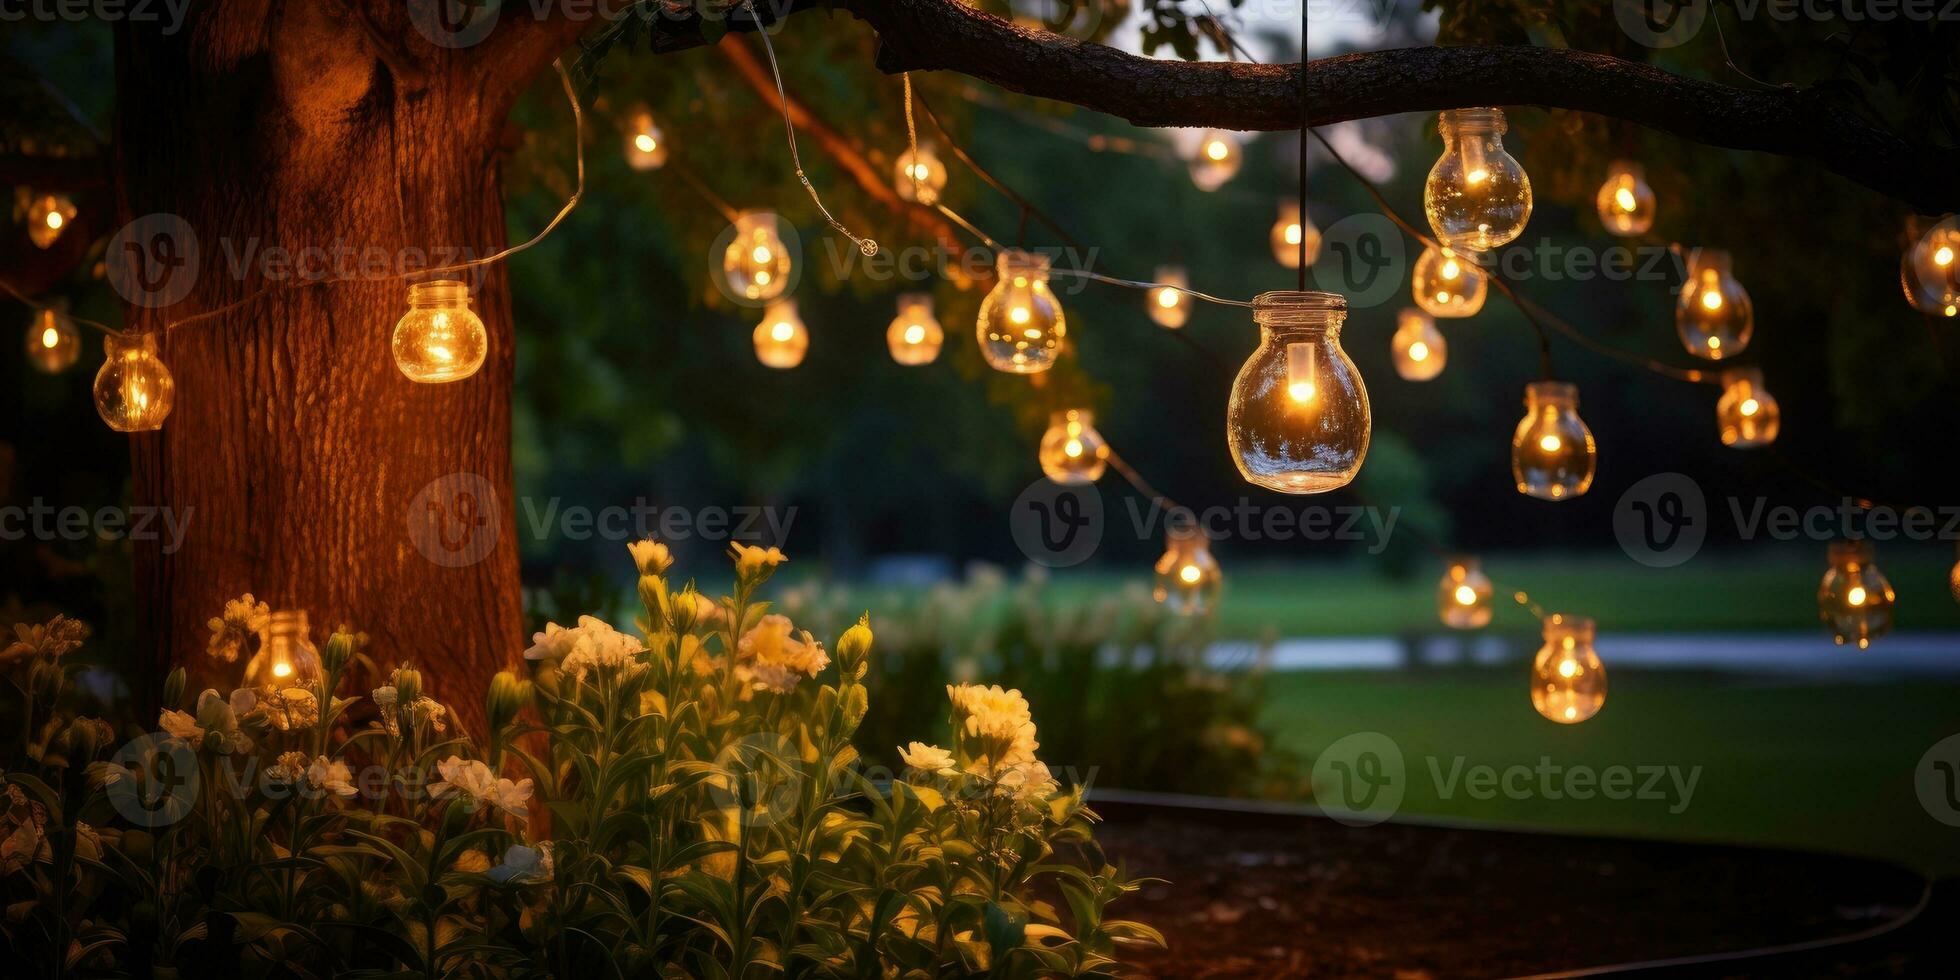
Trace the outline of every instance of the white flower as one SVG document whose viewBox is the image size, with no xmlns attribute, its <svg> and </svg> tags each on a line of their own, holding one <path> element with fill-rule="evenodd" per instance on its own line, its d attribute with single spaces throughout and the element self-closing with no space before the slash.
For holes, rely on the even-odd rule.
<svg viewBox="0 0 1960 980">
<path fill-rule="evenodd" d="M 213 659 L 228 663 L 237 661 L 247 641 L 256 638 L 263 645 L 270 620 L 270 608 L 267 603 L 257 602 L 249 591 L 238 598 L 227 602 L 222 616 L 211 618 L 206 625 L 212 633 L 206 650 Z"/>
<path fill-rule="evenodd" d="M 997 685 L 985 687 L 965 683 L 946 687 L 953 709 L 953 720 L 957 732 L 974 743 L 972 754 L 982 767 L 995 769 L 1033 762 L 1039 746 L 1028 703 L 1018 690 L 1004 690 Z"/>
<path fill-rule="evenodd" d="M 641 641 L 617 630 L 608 623 L 591 616 L 581 616 L 577 628 L 567 632 L 576 634 L 570 652 L 565 655 L 560 667 L 582 681 L 589 674 L 611 674 L 622 680 L 630 680 L 646 669 L 647 665 L 639 661 L 637 655 L 646 648 Z"/>
<path fill-rule="evenodd" d="M 921 773 L 942 776 L 954 775 L 958 770 L 953 757 L 950 752 L 942 748 L 914 741 L 907 747 L 900 748 L 899 753 L 906 766 Z"/>
<path fill-rule="evenodd" d="M 1038 761 L 1028 761 L 1007 767 L 998 777 L 998 785 L 1013 794 L 1015 798 L 1024 801 L 1044 800 L 1059 790 L 1059 785 L 1045 764 Z"/>
<path fill-rule="evenodd" d="M 318 703 L 314 693 L 302 688 L 287 688 L 283 690 L 268 691 L 263 700 L 266 718 L 272 727 L 280 731 L 302 730 L 316 724 L 319 719 Z"/>
<path fill-rule="evenodd" d="M 487 877 L 500 883 L 511 884 L 528 884 L 551 881 L 554 873 L 553 846 L 549 841 L 540 843 L 536 848 L 512 844 L 505 853 L 502 863 L 484 872 Z"/>
<path fill-rule="evenodd" d="M 351 769 L 344 761 L 331 760 L 324 756 L 317 756 L 306 771 L 306 780 L 311 787 L 331 791 L 342 797 L 351 797 L 357 793 L 357 788 L 353 785 Z"/>
<path fill-rule="evenodd" d="M 496 778 L 487 765 L 480 761 L 463 759 L 459 756 L 452 756 L 437 764 L 441 780 L 430 785 L 430 793 L 438 798 L 455 792 L 471 803 L 481 801 L 521 816 L 528 816 L 528 801 L 532 794 L 532 780 L 528 778 L 515 782 L 507 778 Z"/>
<path fill-rule="evenodd" d="M 296 751 L 290 751 L 281 754 L 273 765 L 267 767 L 266 774 L 268 779 L 277 784 L 290 784 L 298 782 L 304 775 L 309 765 L 309 761 L 304 753 Z"/>
<path fill-rule="evenodd" d="M 446 732 L 446 724 L 444 720 L 446 708 L 432 698 L 424 696 L 415 699 L 408 707 L 408 717 L 411 725 L 427 723 L 434 734 L 442 734 Z"/>
<path fill-rule="evenodd" d="M 383 727 L 389 735 L 398 737 L 400 733 L 398 696 L 397 689 L 391 685 L 375 688 L 371 693 L 372 700 L 377 707 Z"/>
<path fill-rule="evenodd" d="M 533 645 L 524 652 L 524 657 L 529 660 L 559 660 L 570 652 L 578 637 L 577 629 L 568 629 L 552 622 L 548 622 L 544 631 L 533 634 Z"/>
<path fill-rule="evenodd" d="M 755 689 L 783 694 L 792 692 L 801 679 L 815 676 L 829 664 L 829 658 L 822 645 L 813 639 L 808 631 L 793 636 L 793 625 L 787 616 L 772 614 L 765 616 L 738 640 L 737 658 L 741 677 L 752 680 Z"/>
<path fill-rule="evenodd" d="M 175 710 L 164 710 L 159 716 L 159 726 L 170 736 L 188 743 L 193 750 L 208 749 L 220 753 L 243 752 L 251 749 L 251 739 L 239 729 L 234 706 L 249 703 L 236 690 L 230 700 L 220 697 L 215 689 L 208 689 L 200 694 L 195 715 Z"/>
</svg>

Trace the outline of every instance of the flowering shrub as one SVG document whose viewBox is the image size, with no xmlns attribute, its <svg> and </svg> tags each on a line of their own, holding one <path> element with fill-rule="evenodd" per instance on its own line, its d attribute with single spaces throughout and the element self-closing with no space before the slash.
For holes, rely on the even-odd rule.
<svg viewBox="0 0 1960 980">
<path fill-rule="evenodd" d="M 1150 927 L 1107 917 L 1109 903 L 1138 886 L 1100 861 L 1080 791 L 1061 787 L 1043 763 L 1028 702 L 1016 691 L 962 684 L 948 688 L 951 726 L 945 747 L 911 741 L 898 775 L 864 766 L 851 742 L 869 702 L 863 682 L 874 641 L 867 617 L 844 630 L 829 649 L 758 598 L 782 553 L 736 545 L 734 589 L 716 599 L 672 580 L 667 548 L 649 540 L 632 546 L 645 613 L 633 634 L 591 617 L 539 632 L 527 654 L 534 676 L 498 673 L 486 691 L 487 740 L 473 740 L 409 665 L 394 667 L 364 699 L 341 695 L 367 660 L 361 636 L 338 631 L 320 653 L 267 639 L 267 610 L 246 595 L 212 620 L 211 656 L 265 682 L 187 699 L 181 669 L 170 677 L 158 731 L 119 747 L 108 723 L 66 709 L 67 654 L 86 640 L 87 628 L 63 618 L 19 632 L 0 660 L 18 692 L 22 739 L 10 752 L 0 796 L 0 935 L 9 967 L 54 975 L 241 975 L 510 976 L 876 976 L 986 973 L 1006 977 L 1115 974 L 1121 943 L 1162 943 Z"/>
</svg>

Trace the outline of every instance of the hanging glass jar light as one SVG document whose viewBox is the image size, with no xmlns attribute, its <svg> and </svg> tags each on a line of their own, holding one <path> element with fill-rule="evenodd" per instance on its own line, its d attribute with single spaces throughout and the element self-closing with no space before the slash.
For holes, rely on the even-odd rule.
<svg viewBox="0 0 1960 980">
<path fill-rule="evenodd" d="M 1228 405 L 1228 444 L 1242 477 L 1254 484 L 1284 493 L 1303 494 L 1324 492 L 1349 484 L 1363 464 L 1372 437 L 1369 398 L 1359 372 L 1340 346 L 1340 331 L 1346 316 L 1346 299 L 1330 292 L 1267 292 L 1253 299 L 1253 318 L 1261 329 L 1261 344 L 1237 374 Z"/>
<path fill-rule="evenodd" d="M 1486 107 L 1443 111 L 1437 125 L 1444 141 L 1444 152 L 1432 169 L 1425 185 L 1425 211 L 1439 242 L 1445 246 L 1479 252 L 1492 250 L 1513 241 L 1523 232 L 1533 208 L 1530 180 L 1521 165 L 1505 151 L 1502 139 L 1508 127 L 1502 110 Z"/>
<path fill-rule="evenodd" d="M 664 134 L 647 108 L 639 106 L 629 115 L 625 143 L 625 155 L 630 168 L 639 171 L 649 171 L 659 169 L 668 161 L 668 149 Z"/>
<path fill-rule="evenodd" d="M 1236 175 L 1244 161 L 1240 135 L 1226 130 L 1208 129 L 1199 134 L 1197 148 L 1187 164 L 1194 183 L 1199 189 L 1207 192 L 1216 190 Z"/>
<path fill-rule="evenodd" d="M 1677 306 L 1677 329 L 1681 340 L 1690 354 L 1710 360 L 1720 360 L 1740 354 L 1748 346 L 1753 330 L 1753 306 L 1747 292 L 1732 274 L 1732 258 L 1728 252 L 1714 249 L 1699 249 L 1691 253 L 1687 279 L 1682 288 Z"/>
<path fill-rule="evenodd" d="M 1532 700 L 1534 708 L 1545 718 L 1563 724 L 1576 724 L 1592 718 L 1603 706 L 1607 692 L 1606 672 L 1595 650 L 1595 623 L 1590 619 L 1555 612 L 1546 618 L 1543 628 L 1544 643 L 1534 660 L 1532 675 Z"/>
<path fill-rule="evenodd" d="M 1908 222 L 1909 244 L 1901 260 L 1901 283 L 1910 304 L 1921 312 L 1948 318 L 1960 316 L 1960 216 L 1948 215 L 1938 221 L 1913 215 Z"/>
<path fill-rule="evenodd" d="M 79 359 L 81 348 L 79 333 L 71 320 L 55 310 L 43 308 L 34 313 L 25 334 L 25 353 L 30 363 L 38 370 L 47 374 L 57 374 L 69 368 Z"/>
<path fill-rule="evenodd" d="M 997 282 L 980 304 L 977 320 L 977 334 L 982 355 L 993 369 L 1009 373 L 1030 374 L 1048 370 L 1060 352 L 1066 332 L 1064 312 L 1049 287 L 1050 260 L 1046 255 L 1008 248 L 997 256 Z"/>
<path fill-rule="evenodd" d="M 1769 445 L 1776 439 L 1780 426 L 1780 412 L 1776 400 L 1765 388 L 1761 371 L 1753 368 L 1730 370 L 1721 375 L 1724 390 L 1717 407 L 1720 438 L 1724 445 L 1736 448 L 1756 448 Z"/>
<path fill-rule="evenodd" d="M 1656 196 L 1647 181 L 1641 164 L 1619 159 L 1610 166 L 1608 177 L 1597 194 L 1596 207 L 1603 226 L 1611 233 L 1625 237 L 1639 236 L 1648 232 L 1654 224 L 1657 207 Z"/>
<path fill-rule="evenodd" d="M 1408 381 L 1425 381 L 1437 377 L 1445 367 L 1447 352 L 1446 341 L 1430 316 L 1417 309 L 1403 309 L 1398 316 L 1398 327 L 1391 340 L 1392 361 L 1399 376 Z"/>
<path fill-rule="evenodd" d="M 310 688 L 319 683 L 322 676 L 322 666 L 318 651 L 311 640 L 307 613 L 302 610 L 275 610 L 270 614 L 264 646 L 246 663 L 244 681 L 246 687 L 280 690 L 297 687 Z"/>
<path fill-rule="evenodd" d="M 1215 610 L 1222 585 L 1222 573 L 1209 548 L 1209 537 L 1193 522 L 1173 521 L 1167 530 L 1167 549 L 1155 565 L 1154 599 L 1178 616 L 1204 616 Z"/>
<path fill-rule="evenodd" d="M 1424 311 L 1436 317 L 1455 318 L 1468 317 L 1480 311 L 1485 303 L 1488 287 L 1487 273 L 1475 262 L 1451 249 L 1427 248 L 1415 263 L 1412 278 L 1412 293 L 1415 303 Z"/>
<path fill-rule="evenodd" d="M 916 152 L 909 149 L 900 154 L 895 165 L 895 191 L 902 200 L 927 205 L 936 204 L 948 178 L 947 169 L 937 156 L 933 145 L 920 143 Z"/>
<path fill-rule="evenodd" d="M 124 432 L 148 431 L 160 428 L 171 410 L 174 392 L 174 379 L 158 354 L 158 343 L 155 333 L 133 334 L 108 334 L 104 341 L 106 358 L 94 381 L 93 394 L 99 416 L 114 430 Z"/>
<path fill-rule="evenodd" d="M 935 317 L 933 298 L 929 293 L 904 293 L 897 300 L 897 315 L 888 327 L 887 336 L 888 347 L 893 360 L 901 365 L 916 366 L 932 363 L 939 355 L 944 339 L 944 330 Z"/>
<path fill-rule="evenodd" d="M 735 234 L 723 252 L 722 267 L 726 283 L 735 296 L 758 302 L 773 300 L 782 295 L 790 281 L 794 259 L 781 237 L 779 216 L 770 212 L 751 211 L 738 215 L 735 225 Z"/>
<path fill-rule="evenodd" d="M 477 373 L 487 356 L 489 341 L 484 323 L 472 308 L 468 286 L 461 280 L 445 279 L 413 283 L 408 288 L 408 310 L 395 326 L 391 341 L 393 356 L 400 372 L 412 381 L 423 383 L 445 383 L 465 379 Z"/>
<path fill-rule="evenodd" d="M 48 249 L 58 240 L 78 213 L 76 206 L 68 196 L 63 194 L 42 194 L 32 199 L 27 211 L 27 232 L 31 242 L 41 249 Z"/>
<path fill-rule="evenodd" d="M 1303 242 L 1306 262 L 1310 267 L 1316 262 L 1322 241 L 1321 232 L 1304 212 L 1300 201 L 1289 199 L 1281 202 L 1277 219 L 1271 230 L 1270 241 L 1273 253 L 1279 264 L 1288 269 L 1297 269 L 1300 265 Z"/>
<path fill-rule="evenodd" d="M 1554 501 L 1570 499 L 1587 493 L 1593 480 L 1596 463 L 1596 447 L 1591 432 L 1577 413 L 1578 396 L 1575 384 L 1541 380 L 1528 385 L 1525 400 L 1527 410 L 1512 439 L 1512 468 L 1518 492 L 1535 498 Z"/>
<path fill-rule="evenodd" d="M 798 313 L 796 301 L 785 299 L 770 304 L 765 310 L 763 318 L 751 334 L 757 358 L 764 365 L 772 368 L 787 369 L 797 367 L 806 355 L 810 341 L 808 330 Z"/>
<path fill-rule="evenodd" d="M 1189 320 L 1191 300 L 1186 291 L 1189 285 L 1185 270 L 1178 266 L 1159 266 L 1156 270 L 1154 281 L 1160 284 L 1146 291 L 1146 306 L 1152 320 L 1161 326 L 1172 329 L 1181 328 Z"/>
<path fill-rule="evenodd" d="M 1820 618 L 1838 645 L 1853 643 L 1862 650 L 1889 632 L 1893 624 L 1894 591 L 1874 562 L 1874 552 L 1869 542 L 1862 539 L 1845 539 L 1830 542 L 1827 553 L 1829 566 L 1822 579 L 1818 593 Z"/>
<path fill-rule="evenodd" d="M 1038 460 L 1047 479 L 1060 484 L 1073 485 L 1092 483 L 1100 479 L 1105 471 L 1109 454 L 1108 446 L 1093 425 L 1093 414 L 1083 408 L 1052 412 L 1049 425 L 1038 447 Z"/>
<path fill-rule="evenodd" d="M 1493 603 L 1494 585 L 1482 569 L 1479 559 L 1467 556 L 1452 556 L 1447 561 L 1446 570 L 1438 585 L 1437 598 L 1439 618 L 1449 628 L 1461 630 L 1479 629 L 1489 624 L 1494 614 Z"/>
</svg>

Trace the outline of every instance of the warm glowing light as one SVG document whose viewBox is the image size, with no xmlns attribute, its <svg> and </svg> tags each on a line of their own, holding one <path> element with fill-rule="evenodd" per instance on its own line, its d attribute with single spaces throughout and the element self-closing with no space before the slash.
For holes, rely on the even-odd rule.
<svg viewBox="0 0 1960 980">
<path fill-rule="evenodd" d="M 1099 479 L 1105 471 L 1109 452 L 1106 444 L 1093 425 L 1093 414 L 1086 410 L 1072 409 L 1053 413 L 1049 425 L 1038 447 L 1038 461 L 1047 478 L 1057 483 L 1073 485 L 1091 483 Z"/>
<path fill-rule="evenodd" d="M 1638 202 L 1632 190 L 1625 187 L 1620 187 L 1614 193 L 1615 202 L 1620 209 L 1627 212 L 1635 212 L 1639 206 Z"/>
<path fill-rule="evenodd" d="M 948 170 L 936 155 L 936 148 L 930 144 L 920 143 L 915 154 L 909 149 L 899 155 L 896 161 L 894 186 L 897 194 L 904 201 L 930 205 L 938 201 L 948 179 Z"/>
<path fill-rule="evenodd" d="M 1185 511 L 1170 523 L 1167 535 L 1167 549 L 1156 563 L 1153 597 L 1176 615 L 1191 616 L 1207 615 L 1215 609 L 1222 582 L 1222 573 L 1209 548 L 1209 539 Z"/>
<path fill-rule="evenodd" d="M 1153 322 L 1170 329 L 1179 329 L 1188 322 L 1192 304 L 1185 302 L 1185 291 L 1189 285 L 1184 268 L 1175 266 L 1161 266 L 1157 268 L 1154 281 L 1161 284 L 1150 289 L 1147 294 L 1147 311 Z"/>
<path fill-rule="evenodd" d="M 1556 613 L 1546 618 L 1543 630 L 1544 644 L 1534 659 L 1531 684 L 1532 705 L 1546 719 L 1563 724 L 1575 724 L 1593 717 L 1603 706 L 1608 691 L 1605 669 L 1594 648 L 1595 628 L 1593 620 Z"/>
<path fill-rule="evenodd" d="M 94 381 L 93 395 L 99 414 L 112 429 L 124 432 L 158 430 L 171 410 L 174 393 L 174 379 L 158 355 L 158 342 L 155 334 L 112 334 L 104 338 L 105 360 Z"/>
<path fill-rule="evenodd" d="M 648 171 L 660 168 L 667 162 L 667 146 L 661 130 L 655 122 L 650 111 L 645 106 L 637 106 L 627 117 L 625 128 L 627 136 L 625 155 L 630 168 L 641 171 Z"/>
<path fill-rule="evenodd" d="M 1574 384 L 1542 380 L 1528 386 L 1525 401 L 1527 411 L 1516 430 L 1512 443 L 1512 469 L 1518 492 L 1537 498 L 1556 501 L 1584 495 L 1592 484 L 1596 463 L 1596 449 L 1592 434 L 1577 412 L 1578 395 Z"/>
<path fill-rule="evenodd" d="M 651 135 L 642 133 L 634 137 L 634 146 L 642 153 L 651 153 L 656 149 L 658 144 L 656 138 Z"/>
<path fill-rule="evenodd" d="M 1425 381 L 1437 377 L 1445 367 L 1447 355 L 1447 344 L 1432 318 L 1418 309 L 1404 309 L 1398 315 L 1398 328 L 1391 338 L 1391 356 L 1398 375 L 1408 381 Z"/>
<path fill-rule="evenodd" d="M 1827 552 L 1829 566 L 1819 586 L 1818 597 L 1820 618 L 1838 645 L 1854 644 L 1863 649 L 1889 632 L 1892 626 L 1895 595 L 1889 583 L 1874 563 L 1870 542 L 1860 539 L 1833 541 Z"/>
<path fill-rule="evenodd" d="M 28 235 L 33 244 L 42 249 L 50 248 L 61 236 L 77 213 L 76 207 L 70 198 L 61 194 L 45 194 L 33 198 L 28 206 L 26 217 Z"/>
<path fill-rule="evenodd" d="M 49 229 L 58 230 L 63 226 L 65 220 L 59 212 L 52 211 L 46 216 L 45 223 Z"/>
<path fill-rule="evenodd" d="M 793 300 L 779 300 L 767 306 L 763 318 L 751 335 L 757 359 L 766 366 L 779 369 L 794 368 L 802 362 L 809 348 L 810 336 Z"/>
<path fill-rule="evenodd" d="M 277 678 L 286 678 L 291 676 L 294 671 L 293 665 L 289 662 L 281 661 L 273 665 L 272 670 L 272 674 Z"/>
<path fill-rule="evenodd" d="M 1530 179 L 1518 162 L 1505 151 L 1502 138 L 1508 128 L 1503 112 L 1495 107 L 1448 110 L 1439 115 L 1439 128 L 1444 140 L 1444 150 L 1425 183 L 1425 211 L 1441 245 L 1474 251 L 1488 251 L 1515 240 L 1523 231 L 1533 209 Z"/>
<path fill-rule="evenodd" d="M 79 359 L 82 347 L 78 331 L 70 319 L 51 308 L 36 311 L 26 331 L 25 340 L 25 353 L 28 360 L 37 370 L 49 374 L 59 373 L 71 367 Z"/>
<path fill-rule="evenodd" d="M 1677 330 L 1683 344 L 1690 353 L 1709 360 L 1719 360 L 1740 354 L 1749 344 L 1753 330 L 1753 307 L 1747 292 L 1732 274 L 1730 254 L 1719 250 L 1698 249 L 1690 254 L 1687 284 L 1683 286 L 1676 316 Z"/>
<path fill-rule="evenodd" d="M 410 380 L 423 383 L 447 383 L 474 376 L 487 357 L 490 342 L 484 324 L 471 308 L 468 285 L 460 280 L 443 279 L 410 284 L 407 311 L 397 323 L 392 335 L 392 351 L 399 371 Z"/>
<path fill-rule="evenodd" d="M 1277 218 L 1270 232 L 1270 244 L 1276 261 L 1285 268 L 1296 269 L 1300 266 L 1304 244 L 1305 260 L 1310 267 L 1317 259 L 1321 244 L 1321 232 L 1303 212 L 1300 202 L 1293 200 L 1281 201 Z"/>
<path fill-rule="evenodd" d="M 1486 626 L 1493 617 L 1492 598 L 1495 589 L 1476 558 L 1458 555 L 1449 559 L 1438 587 L 1438 614 L 1443 624 L 1454 629 L 1477 629 Z"/>
<path fill-rule="evenodd" d="M 1456 587 L 1454 595 L 1457 603 L 1465 606 L 1474 605 L 1477 600 L 1477 593 L 1469 586 L 1465 585 Z"/>
<path fill-rule="evenodd" d="M 1346 316 L 1346 300 L 1336 294 L 1311 292 L 1269 292 L 1254 299 L 1254 320 L 1261 328 L 1261 344 L 1238 372 L 1228 406 L 1228 442 L 1241 475 L 1251 483 L 1287 494 L 1317 493 L 1339 488 L 1352 480 L 1365 459 L 1371 435 L 1371 416 L 1366 389 L 1358 371 L 1340 346 L 1340 330 Z"/>
<path fill-rule="evenodd" d="M 1908 300 L 1914 308 L 1925 313 L 1951 317 L 1960 312 L 1960 262 L 1955 261 L 1960 249 L 1960 216 L 1948 215 L 1938 220 L 1914 216 L 1908 219 L 1907 246 L 1901 258 L 1901 284 Z"/>
<path fill-rule="evenodd" d="M 1950 246 L 1942 245 L 1937 248 L 1933 255 L 1933 260 L 1936 265 L 1942 267 L 1946 267 L 1952 263 L 1954 256 L 1954 249 Z"/>
<path fill-rule="evenodd" d="M 264 637 L 263 645 L 245 665 L 244 686 L 258 689 L 263 693 L 313 685 L 321 680 L 322 668 L 318 652 L 311 640 L 307 614 L 301 610 L 273 610 Z"/>
<path fill-rule="evenodd" d="M 763 302 L 782 296 L 790 285 L 794 258 L 781 238 L 782 226 L 779 216 L 769 212 L 745 212 L 737 217 L 732 238 L 723 253 L 722 270 L 726 284 L 734 296 L 750 301 Z"/>
<path fill-rule="evenodd" d="M 1206 130 L 1199 134 L 1196 151 L 1189 160 L 1189 171 L 1195 185 L 1203 191 L 1215 191 L 1237 174 L 1243 162 L 1240 139 L 1236 134 L 1220 130 Z"/>
<path fill-rule="evenodd" d="M 1640 164 L 1622 160 L 1613 162 L 1596 198 L 1596 208 L 1603 227 L 1611 233 L 1622 236 L 1639 236 L 1651 230 L 1656 216 L 1656 196 L 1645 180 L 1644 171 Z"/>
<path fill-rule="evenodd" d="M 1780 426 L 1780 411 L 1774 397 L 1764 388 L 1761 371 L 1754 369 L 1738 369 L 1722 374 L 1723 394 L 1717 404 L 1717 417 L 1720 438 L 1724 445 L 1746 449 L 1769 445 L 1776 439 Z"/>
<path fill-rule="evenodd" d="M 1230 147 L 1221 140 L 1214 139 L 1207 143 L 1205 149 L 1205 155 L 1212 160 L 1217 161 L 1225 160 L 1231 153 Z"/>
<path fill-rule="evenodd" d="M 1415 303 L 1424 312 L 1436 317 L 1457 318 L 1474 315 L 1483 308 L 1488 288 L 1487 274 L 1474 262 L 1449 249 L 1426 249 L 1415 263 L 1412 279 L 1412 293 Z"/>
<path fill-rule="evenodd" d="M 976 329 L 981 351 L 990 366 L 1005 373 L 1028 374 L 1047 371 L 1059 354 L 1066 334 L 1065 314 L 1048 286 L 1050 262 L 1047 256 L 1009 248 L 997 256 L 997 283 L 980 304 Z"/>
</svg>

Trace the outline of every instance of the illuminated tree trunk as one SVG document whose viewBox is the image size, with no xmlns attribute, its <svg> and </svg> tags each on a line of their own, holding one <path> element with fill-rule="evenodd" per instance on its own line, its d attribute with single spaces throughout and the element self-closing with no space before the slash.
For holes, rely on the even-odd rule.
<svg viewBox="0 0 1960 980">
<path fill-rule="evenodd" d="M 342 622 L 367 633 L 375 662 L 413 661 L 439 697 L 476 725 L 485 681 L 523 648 L 510 452 L 513 339 L 507 281 L 500 265 L 479 276 L 474 305 L 490 332 L 491 353 L 478 375 L 460 382 L 428 385 L 409 382 L 393 365 L 389 335 L 405 308 L 406 284 L 393 273 L 493 251 L 505 243 L 497 148 L 507 112 L 524 79 L 487 80 L 457 52 L 434 52 L 410 86 L 387 68 L 334 4 L 219 4 L 194 7 L 184 30 L 167 36 L 150 25 L 125 24 L 118 38 L 117 180 L 123 221 L 169 213 L 183 225 L 151 219 L 135 242 L 112 241 L 111 248 L 148 248 L 122 283 L 132 328 L 143 330 L 228 304 L 268 287 L 274 290 L 212 319 L 169 330 L 161 353 L 176 379 L 176 406 L 161 431 L 131 437 L 135 504 L 164 506 L 189 525 L 180 549 L 166 554 L 167 541 L 136 542 L 135 581 L 151 683 L 138 696 L 155 698 L 155 682 L 174 664 L 191 667 L 196 684 L 229 687 L 240 671 L 206 657 L 207 621 L 240 593 L 309 613 L 316 642 Z M 300 280 L 348 275 L 358 282 L 297 286 Z M 141 305 L 181 290 L 183 299 L 153 309 Z M 512 68 L 535 76 L 548 60 Z"/>
</svg>

